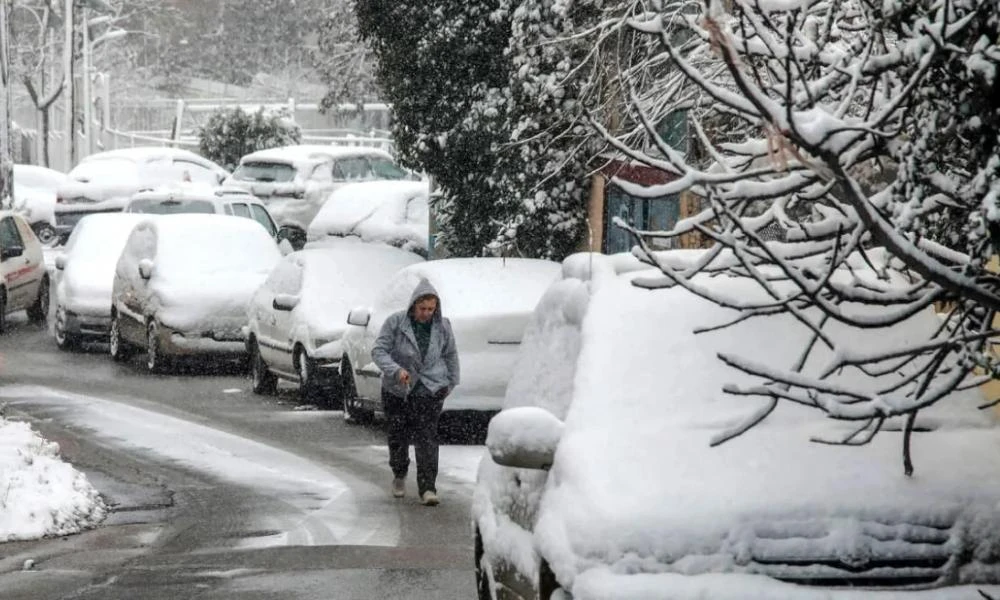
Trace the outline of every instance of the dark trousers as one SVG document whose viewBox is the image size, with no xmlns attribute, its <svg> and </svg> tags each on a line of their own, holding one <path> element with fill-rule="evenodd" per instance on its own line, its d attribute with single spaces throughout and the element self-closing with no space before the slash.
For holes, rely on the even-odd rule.
<svg viewBox="0 0 1000 600">
<path fill-rule="evenodd" d="M 420 496 L 427 490 L 436 492 L 436 482 L 439 458 L 437 431 L 439 418 L 443 407 L 444 400 L 436 398 L 420 386 L 405 399 L 382 391 L 382 399 L 387 422 L 389 457 L 389 463 L 395 477 L 405 479 L 409 465 L 409 447 L 411 443 L 415 446 L 418 492 Z"/>
</svg>

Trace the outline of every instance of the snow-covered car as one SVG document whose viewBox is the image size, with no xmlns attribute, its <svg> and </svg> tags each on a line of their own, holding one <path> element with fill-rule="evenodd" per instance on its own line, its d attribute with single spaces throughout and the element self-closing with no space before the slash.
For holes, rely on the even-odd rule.
<svg viewBox="0 0 1000 600">
<path fill-rule="evenodd" d="M 44 263 L 41 245 L 28 223 L 21 214 L 8 210 L 2 210 L 0 214 L 0 334 L 6 329 L 6 319 L 8 314 L 21 310 L 26 310 L 30 321 L 35 323 L 44 322 L 48 316 L 50 282 Z"/>
<path fill-rule="evenodd" d="M 763 422 L 715 448 L 711 442 L 766 409 L 769 398 L 724 394 L 726 383 L 746 387 L 756 380 L 724 365 L 717 353 L 732 353 L 781 369 L 795 364 L 811 334 L 786 314 L 749 320 L 696 335 L 695 328 L 731 323 L 736 312 L 713 304 L 679 286 L 651 291 L 632 285 L 633 274 L 619 276 L 600 267 L 584 278 L 578 259 L 570 274 L 547 290 L 526 332 L 503 410 L 491 421 L 472 506 L 479 598 L 602 599 L 822 600 L 931 598 L 940 599 L 977 598 L 979 588 L 994 595 L 1000 588 L 1000 512 L 1000 466 L 991 450 L 1000 447 L 1000 435 L 991 412 L 977 409 L 983 397 L 977 388 L 959 391 L 917 415 L 912 451 L 917 474 L 905 477 L 902 462 L 903 423 L 893 418 L 865 445 L 846 447 L 812 441 L 844 439 L 858 425 L 824 418 L 816 409 L 781 402 Z M 887 330 L 859 332 L 831 325 L 825 335 L 853 340 L 868 353 L 900 341 L 924 339 L 941 325 L 935 313 L 922 313 Z M 744 279 L 702 276 L 694 284 L 746 303 L 763 299 L 759 286 Z M 829 378 L 830 385 L 859 390 L 866 382 L 851 367 Z M 820 372 L 830 356 L 818 355 L 805 372 Z M 896 381 L 910 373 L 905 363 L 886 375 Z M 854 275 L 866 268 L 859 260 Z"/>
<path fill-rule="evenodd" d="M 107 339 L 111 320 L 112 288 L 117 261 L 132 230 L 140 222 L 149 218 L 145 215 L 136 215 L 120 213 L 99 213 L 86 216 L 80 220 L 67 241 L 64 252 L 55 258 L 56 275 L 55 292 L 56 308 L 54 322 L 54 336 L 58 347 L 63 350 L 74 350 L 85 341 L 102 341 Z"/>
<path fill-rule="evenodd" d="M 442 315 L 451 321 L 460 360 L 461 382 L 448 396 L 444 405 L 444 411 L 468 411 L 480 414 L 495 412 L 500 408 L 525 326 L 544 291 L 560 274 L 560 263 L 540 259 L 454 258 L 417 263 L 397 272 L 370 306 L 359 306 L 351 310 L 341 344 L 344 352 L 340 366 L 345 417 L 352 421 L 361 421 L 383 415 L 381 396 L 381 373 L 371 357 L 372 347 L 386 318 L 395 312 L 407 309 L 414 289 L 422 279 L 428 280 L 439 293 Z"/>
<path fill-rule="evenodd" d="M 334 191 L 309 225 L 307 232 L 307 242 L 309 246 L 322 245 L 328 241 L 344 238 L 355 238 L 368 242 L 380 242 L 408 250 L 426 257 L 428 253 L 429 229 L 429 187 L 427 181 L 373 181 L 348 184 Z"/>
<path fill-rule="evenodd" d="M 226 179 L 226 184 L 245 188 L 266 203 L 279 226 L 288 230 L 283 235 L 299 250 L 305 242 L 305 232 L 310 223 L 333 190 L 349 182 L 373 180 L 397 180 L 411 178 L 411 174 L 397 165 L 389 154 L 379 149 L 361 146 L 308 145 L 304 144 L 262 150 L 243 156 L 233 174 Z"/>
<path fill-rule="evenodd" d="M 245 332 L 249 299 L 281 258 L 277 245 L 264 229 L 251 220 L 211 214 L 177 214 L 151 217 L 136 226 L 128 238 L 116 266 L 113 284 L 109 350 L 115 360 L 122 361 L 135 351 L 145 351 L 147 369 L 153 373 L 167 369 L 175 357 L 213 355 L 223 357 L 243 358 L 246 352 Z"/>
<path fill-rule="evenodd" d="M 122 212 L 131 213 L 158 214 L 182 214 L 189 213 L 212 214 L 222 214 L 253 219 L 262 225 L 271 237 L 278 238 L 278 227 L 264 204 L 257 198 L 249 194 L 244 189 L 190 185 L 172 185 L 136 193 L 125 205 Z"/>
<path fill-rule="evenodd" d="M 217 185 L 229 175 L 221 166 L 188 150 L 166 147 L 135 147 L 97 153 L 86 157 L 68 173 L 69 180 L 58 188 L 55 210 L 56 230 L 65 239 L 83 215 L 97 212 L 119 212 L 135 192 L 174 183 L 190 182 L 205 185 Z"/>
<path fill-rule="evenodd" d="M 47 167 L 23 164 L 14 164 L 13 169 L 14 177 L 13 200 L 13 208 L 25 216 L 43 247 L 54 245 L 59 238 L 56 232 L 54 211 L 58 188 L 69 179 L 66 174 Z"/>
<path fill-rule="evenodd" d="M 277 378 L 297 383 L 302 401 L 337 408 L 341 405 L 339 367 L 343 351 L 340 341 L 347 326 L 346 316 L 355 306 L 371 304 L 377 294 L 397 271 L 424 259 L 412 253 L 384 245 L 346 241 L 331 246 L 297 251 L 285 257 L 275 268 L 250 302 L 248 344 L 253 391 L 260 394 L 274 394 L 277 390 Z"/>
</svg>

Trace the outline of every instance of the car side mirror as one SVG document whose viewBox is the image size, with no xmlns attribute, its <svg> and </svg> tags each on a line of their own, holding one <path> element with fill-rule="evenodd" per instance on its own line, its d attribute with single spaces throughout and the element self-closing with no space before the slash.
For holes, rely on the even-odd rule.
<svg viewBox="0 0 1000 600">
<path fill-rule="evenodd" d="M 371 310 L 363 307 L 358 307 L 349 312 L 347 320 L 348 324 L 353 326 L 366 327 L 370 321 L 371 315 Z"/>
<path fill-rule="evenodd" d="M 153 261 L 147 258 L 139 260 L 138 266 L 138 270 L 141 278 L 147 280 L 151 278 L 153 271 L 154 266 Z"/>
<path fill-rule="evenodd" d="M 0 260 L 5 260 L 22 256 L 25 249 L 21 246 L 11 246 L 0 250 Z"/>
<path fill-rule="evenodd" d="M 494 462 L 500 465 L 518 468 L 548 470 L 552 465 L 556 448 L 562 436 L 564 426 L 563 422 L 546 410 L 538 407 L 518 407 L 504 410 L 493 417 L 489 424 L 486 445 Z"/>
<path fill-rule="evenodd" d="M 274 310 L 291 311 L 296 307 L 299 301 L 299 297 L 287 294 L 276 294 L 272 302 L 272 306 Z"/>
<path fill-rule="evenodd" d="M 57 256 L 55 260 L 55 268 L 58 270 L 64 270 L 66 263 L 66 256 L 62 254 Z"/>
</svg>

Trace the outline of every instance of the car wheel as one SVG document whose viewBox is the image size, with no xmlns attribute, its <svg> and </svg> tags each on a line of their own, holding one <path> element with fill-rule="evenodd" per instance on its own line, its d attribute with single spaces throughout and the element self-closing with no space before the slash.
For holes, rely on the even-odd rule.
<svg viewBox="0 0 1000 600">
<path fill-rule="evenodd" d="M 79 346 L 79 337 L 66 331 L 65 314 L 63 309 L 59 308 L 56 312 L 54 327 L 54 332 L 55 340 L 59 349 L 65 351 L 71 351 L 76 350 Z"/>
<path fill-rule="evenodd" d="M 293 359 L 299 378 L 299 393 L 301 402 L 311 404 L 322 404 L 323 400 L 322 396 L 323 392 L 322 388 L 317 381 L 314 362 L 302 348 L 298 347 L 295 352 Z"/>
<path fill-rule="evenodd" d="M 368 422 L 373 418 L 370 414 L 362 410 L 359 406 L 356 388 L 354 381 L 351 363 L 346 356 L 342 358 L 341 367 L 341 384 L 340 386 L 345 420 L 349 423 L 360 424 Z"/>
<path fill-rule="evenodd" d="M 129 355 L 127 343 L 122 339 L 121 332 L 119 315 L 115 312 L 112 316 L 109 334 L 109 353 L 113 360 L 117 362 L 122 362 L 126 360 Z"/>
<path fill-rule="evenodd" d="M 39 241 L 44 247 L 49 248 L 55 247 L 59 241 L 59 236 L 55 228 L 50 223 L 43 221 L 32 223 L 31 227 Z"/>
<path fill-rule="evenodd" d="M 6 299 L 6 295 L 4 290 L 0 290 L 0 334 L 6 331 L 7 326 L 6 313 L 7 315 Z"/>
<path fill-rule="evenodd" d="M 251 341 L 250 356 L 250 370 L 253 392 L 257 394 L 272 396 L 277 394 L 277 378 L 268 368 L 260 353 L 259 349 L 255 341 Z"/>
<path fill-rule="evenodd" d="M 46 321 L 49 309 L 50 294 L 49 293 L 49 280 L 47 276 L 44 276 L 41 281 L 35 301 L 27 310 L 27 314 L 30 322 L 35 323 L 41 323 Z"/>
<path fill-rule="evenodd" d="M 147 326 L 147 349 L 146 347 L 147 358 L 146 362 L 147 370 L 151 373 L 162 373 L 166 371 L 167 367 L 167 358 L 164 354 L 161 345 L 158 325 L 155 321 L 151 321 Z"/>
<path fill-rule="evenodd" d="M 476 583 L 478 600 L 495 600 L 495 598 L 488 571 L 489 565 L 484 562 L 484 550 L 481 536 L 477 528 L 475 535 L 475 543 L 474 554 Z"/>
</svg>

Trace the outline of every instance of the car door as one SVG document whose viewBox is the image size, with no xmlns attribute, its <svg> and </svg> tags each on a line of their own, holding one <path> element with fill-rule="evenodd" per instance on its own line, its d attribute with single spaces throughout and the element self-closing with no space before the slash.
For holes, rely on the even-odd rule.
<svg viewBox="0 0 1000 600">
<path fill-rule="evenodd" d="M 250 204 L 249 206 L 254 220 L 261 224 L 273 238 L 277 238 L 278 229 L 276 225 L 267 210 L 262 205 L 256 204 Z"/>
<path fill-rule="evenodd" d="M 292 324 L 291 311 L 274 309 L 273 304 L 274 297 L 279 294 L 297 296 L 300 290 L 302 277 L 301 267 L 295 256 L 289 256 L 277 265 L 265 284 L 266 290 L 256 305 L 259 335 L 258 344 L 262 356 L 267 364 L 273 369 L 293 376 L 295 371 L 292 365 Z"/>
<path fill-rule="evenodd" d="M 13 215 L 9 215 L 0 219 L 0 248 L 3 252 L 3 274 L 7 297 L 7 311 L 11 312 L 25 308 L 30 304 L 30 293 L 36 286 L 32 286 L 31 271 L 25 251 L 24 242 L 20 233 Z M 17 253 L 17 256 L 7 256 L 8 253 Z"/>
<path fill-rule="evenodd" d="M 154 232 L 149 224 L 141 224 L 132 232 L 127 241 L 116 271 L 115 295 L 113 301 L 119 314 L 119 334 L 127 341 L 145 347 L 146 340 L 144 308 L 148 282 L 140 277 L 138 264 L 143 258 L 152 260 L 155 255 L 156 238 Z"/>
<path fill-rule="evenodd" d="M 24 255 L 26 259 L 26 265 L 32 270 L 27 274 L 30 281 L 28 293 L 30 305 L 37 297 L 37 290 L 46 272 L 41 245 L 26 219 L 16 214 L 14 220 L 18 227 L 20 235 L 24 244 Z"/>
</svg>

